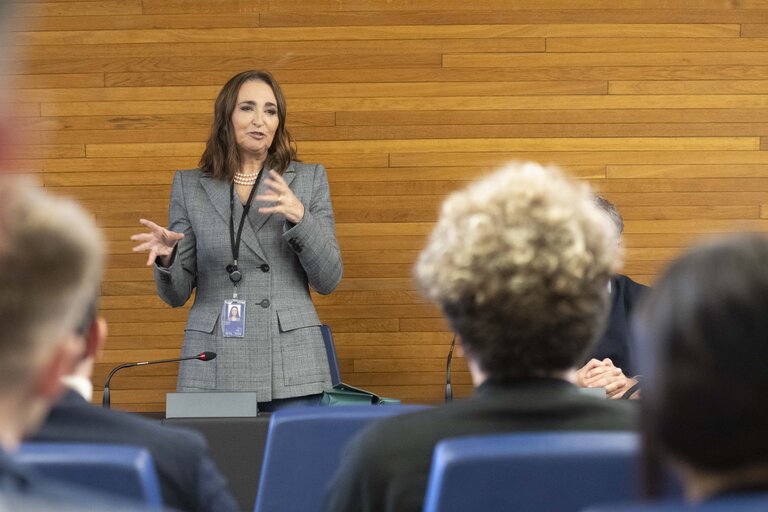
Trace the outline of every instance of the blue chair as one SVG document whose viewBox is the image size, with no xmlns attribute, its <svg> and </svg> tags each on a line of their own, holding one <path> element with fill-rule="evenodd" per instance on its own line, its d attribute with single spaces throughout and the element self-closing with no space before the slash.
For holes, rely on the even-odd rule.
<svg viewBox="0 0 768 512">
<path fill-rule="evenodd" d="M 637 460 L 639 442 L 637 434 L 630 432 L 547 432 L 480 436 L 445 440 L 436 445 L 425 501 L 424 512 L 445 512 L 479 510 L 486 512 L 516 510 L 558 512 L 576 512 L 591 504 L 615 500 L 634 499 L 638 473 Z"/>
<path fill-rule="evenodd" d="M 159 509 L 163 506 L 158 478 L 151 454 L 144 448 L 124 445 L 57 443 L 24 443 L 13 457 L 16 461 L 32 466 L 40 473 L 51 479 L 125 497 L 131 500 L 142 502 L 146 507 Z"/>
<path fill-rule="evenodd" d="M 334 386 L 342 382 L 341 379 L 339 366 L 332 332 L 329 326 L 325 324 L 320 325 L 326 351 L 331 377 L 331 384 Z"/>
<path fill-rule="evenodd" d="M 721 497 L 699 504 L 685 504 L 679 501 L 664 501 L 653 503 L 623 504 L 595 506 L 584 510 L 584 512 L 763 512 L 768 511 L 768 493 L 754 494 L 747 493 L 743 494 L 735 494 Z"/>
<path fill-rule="evenodd" d="M 272 415 L 269 428 L 255 507 L 256 512 L 300 511 L 304 512 L 323 511 L 325 492 L 340 462 L 343 448 L 349 439 L 370 422 L 382 418 L 423 409 L 423 406 L 391 405 L 390 406 L 306 407 L 280 410 Z"/>
</svg>

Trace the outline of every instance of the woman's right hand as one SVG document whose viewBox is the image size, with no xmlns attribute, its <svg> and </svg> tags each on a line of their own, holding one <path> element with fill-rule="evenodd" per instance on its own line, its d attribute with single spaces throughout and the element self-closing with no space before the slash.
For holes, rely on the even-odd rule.
<svg viewBox="0 0 768 512">
<path fill-rule="evenodd" d="M 141 233 L 131 236 L 130 239 L 141 243 L 133 248 L 133 252 L 149 252 L 148 259 L 146 265 L 151 267 L 158 256 L 163 266 L 168 267 L 171 262 L 171 256 L 178 241 L 184 238 L 184 234 L 171 231 L 158 225 L 151 221 L 144 219 L 140 219 L 140 223 L 149 229 L 149 232 Z"/>
</svg>

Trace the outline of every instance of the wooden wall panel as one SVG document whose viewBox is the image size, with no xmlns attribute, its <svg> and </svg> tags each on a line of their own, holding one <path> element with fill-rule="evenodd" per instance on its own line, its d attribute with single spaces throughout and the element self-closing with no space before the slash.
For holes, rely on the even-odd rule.
<svg viewBox="0 0 768 512">
<path fill-rule="evenodd" d="M 213 101 L 223 82 L 242 69 L 268 67 L 283 84 L 289 105 L 288 124 L 296 138 L 301 158 L 327 166 L 346 274 L 335 294 L 314 297 L 322 319 L 333 327 L 344 380 L 410 402 L 439 402 L 443 395 L 445 359 L 452 334 L 436 308 L 420 295 L 411 278 L 413 262 L 426 241 L 444 196 L 511 159 L 560 164 L 617 204 L 626 219 L 624 271 L 642 283 L 652 284 L 665 265 L 703 235 L 741 229 L 768 232 L 768 4 L 763 0 L 691 0 L 683 7 L 667 0 L 479 0 L 469 5 L 463 0 L 388 1 L 364 0 L 29 0 L 18 2 L 13 51 L 1 58 L 15 63 L 13 116 L 25 140 L 15 156 L 16 173 L 37 173 L 43 186 L 81 200 L 104 230 L 109 252 L 100 309 L 111 325 L 108 349 L 95 371 L 96 401 L 108 369 L 121 362 L 177 355 L 189 306 L 173 310 L 158 300 L 144 256 L 133 254 L 128 236 L 137 230 L 139 216 L 164 220 L 173 170 L 195 167 L 208 133 Z M 175 388 L 175 366 L 139 368 L 114 379 L 113 403 L 120 409 L 162 411 L 165 393 Z M 455 393 L 463 397 L 472 391 L 467 367 L 459 357 L 454 364 Z"/>
</svg>

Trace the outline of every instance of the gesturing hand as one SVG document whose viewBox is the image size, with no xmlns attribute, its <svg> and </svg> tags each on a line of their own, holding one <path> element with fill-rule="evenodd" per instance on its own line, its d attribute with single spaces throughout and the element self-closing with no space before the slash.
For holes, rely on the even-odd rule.
<svg viewBox="0 0 768 512">
<path fill-rule="evenodd" d="M 258 201 L 263 201 L 274 202 L 275 206 L 258 208 L 259 213 L 267 214 L 278 213 L 282 215 L 290 222 L 297 225 L 303 218 L 305 210 L 303 203 L 298 199 L 280 174 L 271 169 L 267 178 L 264 182 L 271 193 L 258 195 L 254 198 Z"/>
<path fill-rule="evenodd" d="M 133 252 L 145 252 L 150 251 L 146 265 L 151 266 L 157 257 L 160 257 L 162 264 L 167 267 L 170 263 L 170 257 L 178 241 L 184 238 L 184 234 L 171 231 L 158 225 L 151 221 L 144 219 L 140 219 L 140 223 L 148 228 L 149 232 L 132 235 L 130 239 L 141 243 L 133 248 Z"/>
</svg>

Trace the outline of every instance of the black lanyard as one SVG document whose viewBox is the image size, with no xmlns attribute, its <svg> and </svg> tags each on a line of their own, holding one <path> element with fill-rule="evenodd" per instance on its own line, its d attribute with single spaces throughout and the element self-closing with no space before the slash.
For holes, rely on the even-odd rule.
<svg viewBox="0 0 768 512">
<path fill-rule="evenodd" d="M 227 265 L 226 269 L 232 282 L 236 285 L 241 280 L 242 275 L 238 268 L 238 259 L 241 236 L 245 221 L 251 206 L 254 195 L 259 185 L 262 175 L 265 171 L 261 170 L 258 175 L 248 198 L 247 202 L 243 207 L 243 212 L 239 224 L 236 237 L 234 227 L 234 181 L 231 185 L 230 190 L 230 223 L 229 221 L 231 249 L 233 258 L 232 264 Z"/>
</svg>

